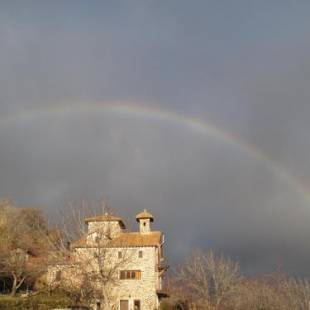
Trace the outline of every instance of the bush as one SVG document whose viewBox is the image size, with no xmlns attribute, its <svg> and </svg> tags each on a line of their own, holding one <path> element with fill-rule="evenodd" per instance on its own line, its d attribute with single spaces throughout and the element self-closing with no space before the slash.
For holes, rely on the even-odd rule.
<svg viewBox="0 0 310 310">
<path fill-rule="evenodd" d="M 16 297 L 12 297 L 8 295 L 0 295 L 0 310 L 10 310 L 14 309 L 19 310 L 49 310 L 53 308 L 64 308 L 68 307 L 68 305 L 72 304 L 72 301 L 69 297 L 62 293 L 54 293 L 50 295 L 44 294 L 42 293 L 37 295 L 24 298 L 18 296 Z"/>
</svg>

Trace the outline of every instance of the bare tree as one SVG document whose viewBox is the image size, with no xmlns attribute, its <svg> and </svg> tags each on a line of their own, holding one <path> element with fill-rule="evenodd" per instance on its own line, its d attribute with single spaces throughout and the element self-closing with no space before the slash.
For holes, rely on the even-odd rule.
<svg viewBox="0 0 310 310">
<path fill-rule="evenodd" d="M 309 305 L 310 297 L 310 285 L 308 280 L 302 280 L 289 277 L 283 274 L 274 273 L 274 274 L 261 275 L 253 277 L 244 278 L 238 286 L 235 294 L 234 294 L 225 302 L 224 309 L 245 310 L 251 309 L 256 310 L 266 309 L 271 310 L 306 310 L 310 309 Z"/>
<path fill-rule="evenodd" d="M 291 278 L 282 275 L 277 277 L 277 290 L 278 294 L 281 294 L 282 298 L 288 309 L 293 310 L 310 310 L 310 282 L 306 279 L 301 279 Z"/>
<path fill-rule="evenodd" d="M 12 250 L 6 250 L 5 253 L 1 255 L 0 264 L 1 274 L 5 276 L 10 276 L 12 279 L 11 296 L 15 296 L 18 289 L 23 285 L 25 281 L 30 279 L 34 279 L 44 272 L 47 268 L 46 260 L 41 259 L 32 257 L 23 250 L 21 249 L 14 249 Z"/>
<path fill-rule="evenodd" d="M 101 202 L 99 208 L 96 206 L 96 212 L 89 210 L 89 204 L 82 203 L 78 206 L 70 204 L 68 209 L 70 212 L 66 214 L 63 231 L 64 231 L 64 237 L 63 246 L 58 256 L 64 261 L 58 260 L 51 269 L 52 273 L 54 274 L 52 286 L 61 288 L 65 290 L 74 297 L 77 303 L 85 302 L 90 303 L 97 300 L 104 304 L 105 309 L 111 309 L 111 304 L 113 304 L 113 292 L 117 286 L 120 280 L 120 269 L 130 262 L 132 255 L 132 250 L 127 250 L 122 244 L 118 244 L 117 248 L 112 245 L 114 239 L 112 227 L 108 221 L 104 226 L 104 229 L 99 227 L 94 231 L 88 232 L 85 226 L 84 221 L 87 210 L 94 216 L 98 215 L 99 212 L 107 217 L 111 216 L 111 210 L 107 211 L 107 202 Z M 61 279 L 56 280 L 56 273 L 61 274 Z M 77 236 L 81 237 L 76 242 L 72 239 Z M 71 244 L 69 248 L 65 246 L 68 240 Z M 119 252 L 121 247 L 121 256 Z M 88 208 L 85 210 L 86 204 Z"/>
<path fill-rule="evenodd" d="M 15 208 L 9 200 L 0 201 L 0 214 L 2 219 L 0 227 L 0 275 L 12 279 L 11 295 L 15 295 L 17 290 L 22 286 L 24 282 L 35 278 L 47 268 L 47 253 L 53 249 L 54 245 L 50 240 L 47 224 L 40 210 L 36 209 L 29 209 Z"/>
<path fill-rule="evenodd" d="M 241 278 L 239 268 L 239 264 L 235 262 L 228 258 L 222 256 L 216 257 L 212 251 L 209 251 L 205 257 L 206 268 L 209 279 L 209 290 L 211 299 L 217 308 L 223 299 L 227 297 L 233 293 L 239 282 Z"/>
<path fill-rule="evenodd" d="M 1 256 L 0 262 L 0 266 L 1 274 L 5 276 L 11 276 L 13 280 L 12 285 L 11 292 L 11 296 L 15 296 L 17 290 L 23 283 L 29 274 L 28 272 L 27 263 L 28 257 L 26 253 L 21 249 L 11 250 L 6 249 L 4 253 Z"/>
<path fill-rule="evenodd" d="M 175 271 L 175 276 L 180 286 L 184 286 L 191 297 L 188 299 L 195 300 L 197 304 L 203 305 L 204 310 L 213 307 L 218 308 L 223 300 L 233 294 L 241 278 L 239 271 L 239 265 L 229 259 L 222 256 L 215 256 L 212 250 L 206 253 L 199 250 L 195 250 L 182 266 Z"/>
</svg>

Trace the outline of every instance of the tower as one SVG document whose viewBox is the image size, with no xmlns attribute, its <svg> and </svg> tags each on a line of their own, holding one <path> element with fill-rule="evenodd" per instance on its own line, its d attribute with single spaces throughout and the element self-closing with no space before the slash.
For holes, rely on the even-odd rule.
<svg viewBox="0 0 310 310">
<path fill-rule="evenodd" d="M 145 209 L 142 212 L 136 215 L 136 219 L 139 224 L 139 227 L 140 233 L 149 233 L 151 230 L 150 223 L 154 221 L 153 217 L 154 216 Z"/>
</svg>

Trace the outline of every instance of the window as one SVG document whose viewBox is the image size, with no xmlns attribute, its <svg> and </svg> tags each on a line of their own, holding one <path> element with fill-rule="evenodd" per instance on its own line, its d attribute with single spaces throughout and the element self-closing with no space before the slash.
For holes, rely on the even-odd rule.
<svg viewBox="0 0 310 310">
<path fill-rule="evenodd" d="M 128 310 L 129 308 L 129 304 L 128 300 L 120 300 L 120 310 Z"/>
<path fill-rule="evenodd" d="M 141 258 L 143 257 L 143 251 L 140 250 L 138 254 L 138 257 Z"/>
<path fill-rule="evenodd" d="M 61 279 L 61 270 L 57 270 L 56 273 L 55 279 L 56 281 L 60 281 Z"/>
<path fill-rule="evenodd" d="M 122 252 L 120 250 L 118 253 L 118 258 L 121 259 L 122 257 Z"/>
<path fill-rule="evenodd" d="M 141 305 L 140 300 L 134 300 L 134 310 L 140 310 L 141 309 Z"/>
<path fill-rule="evenodd" d="M 139 270 L 124 270 L 120 271 L 120 278 L 121 280 L 130 279 L 134 280 L 135 279 L 141 279 L 141 271 Z"/>
</svg>

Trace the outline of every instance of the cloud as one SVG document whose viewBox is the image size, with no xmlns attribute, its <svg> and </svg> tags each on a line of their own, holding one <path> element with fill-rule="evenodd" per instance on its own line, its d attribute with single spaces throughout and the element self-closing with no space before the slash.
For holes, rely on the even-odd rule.
<svg viewBox="0 0 310 310">
<path fill-rule="evenodd" d="M 253 4 L 243 1 L 225 2 L 199 2 L 195 5 L 180 1 L 165 3 L 158 2 L 104 3 L 53 2 L 47 5 L 35 0 L 23 5 L 11 1 L 0 5 L 0 108 L 1 118 L 26 110 L 53 106 L 62 102 L 98 101 L 135 101 L 211 121 L 261 149 L 264 154 L 287 169 L 292 174 L 310 183 L 309 141 L 309 75 L 310 69 L 308 4 L 296 5 L 284 0 L 280 6 L 270 2 Z M 96 199 L 105 194 L 122 215 L 133 214 L 143 208 L 149 208 L 156 216 L 156 227 L 166 231 L 169 255 L 178 260 L 195 246 L 215 248 L 241 260 L 248 270 L 270 270 L 280 263 L 292 273 L 306 274 L 309 255 L 308 236 L 309 201 L 267 164 L 234 146 L 217 139 L 199 135 L 177 124 L 90 111 L 26 120 L 19 119 L 0 129 L 0 196 L 10 195 L 20 205 L 44 205 L 51 214 L 67 200 L 83 198 Z"/>
<path fill-rule="evenodd" d="M 277 254 L 272 251 L 266 254 L 266 249 L 270 250 L 275 245 L 282 245 L 289 250 L 302 251 L 307 247 L 307 234 L 309 230 L 307 221 L 310 211 L 306 207 L 309 202 L 279 175 L 275 174 L 269 165 L 254 158 L 248 152 L 240 152 L 240 148 L 211 137 L 200 135 L 176 124 L 146 120 L 142 118 L 119 116 L 104 112 L 77 113 L 61 115 L 56 114 L 27 121 L 13 123 L 1 132 L 0 138 L 2 142 L 1 171 L 8 177 L 1 179 L 0 186 L 2 193 L 16 198 L 18 202 L 26 204 L 45 205 L 51 215 L 69 199 L 98 199 L 106 194 L 113 206 L 123 215 L 134 214 L 145 207 L 153 211 L 156 217 L 156 226 L 166 232 L 169 252 L 173 258 L 184 256 L 194 246 L 218 248 L 218 250 L 230 252 L 246 260 L 242 253 L 255 252 L 258 247 L 264 249 L 263 261 Z M 288 230 L 290 223 L 296 223 Z"/>
</svg>

